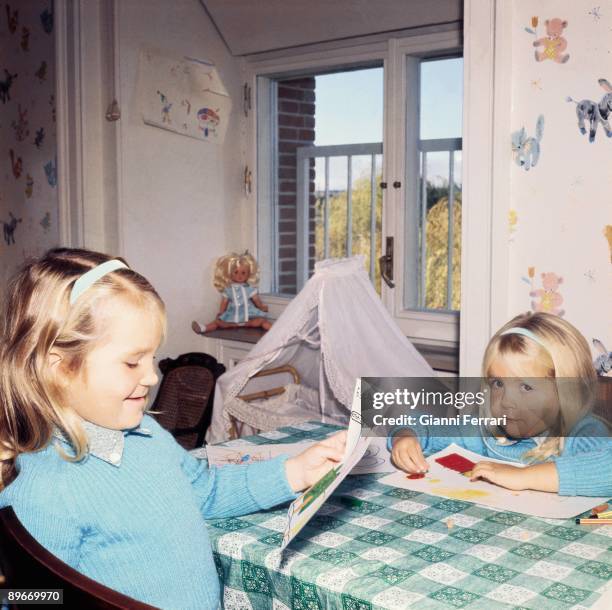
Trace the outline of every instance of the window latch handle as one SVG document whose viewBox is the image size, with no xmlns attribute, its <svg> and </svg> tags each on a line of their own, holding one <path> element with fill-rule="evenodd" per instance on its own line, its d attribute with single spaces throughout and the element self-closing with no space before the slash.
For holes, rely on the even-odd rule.
<svg viewBox="0 0 612 610">
<path fill-rule="evenodd" d="M 386 237 L 386 253 L 379 258 L 379 267 L 382 278 L 390 289 L 395 287 L 393 280 L 393 245 L 394 237 Z"/>
</svg>

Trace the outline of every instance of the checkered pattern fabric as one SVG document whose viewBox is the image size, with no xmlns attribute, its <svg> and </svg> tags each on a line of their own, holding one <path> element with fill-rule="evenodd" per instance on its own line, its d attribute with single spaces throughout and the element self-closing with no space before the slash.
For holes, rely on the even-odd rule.
<svg viewBox="0 0 612 610">
<path fill-rule="evenodd" d="M 571 520 L 561 521 L 492 510 L 467 502 L 451 500 L 387 486 L 377 482 L 381 475 L 349 476 L 281 556 L 279 547 L 285 525 L 286 507 L 241 517 L 208 521 L 219 577 L 224 586 L 224 604 L 227 609 L 322 609 L 365 610 L 413 608 L 444 610 L 450 608 L 491 609 L 496 608 L 530 608 L 540 610 L 590 607 L 612 580 L 612 526 L 578 526 Z M 267 443 L 292 443 L 307 439 L 322 439 L 337 428 L 316 423 L 307 423 L 226 443 L 234 446 Z"/>
</svg>

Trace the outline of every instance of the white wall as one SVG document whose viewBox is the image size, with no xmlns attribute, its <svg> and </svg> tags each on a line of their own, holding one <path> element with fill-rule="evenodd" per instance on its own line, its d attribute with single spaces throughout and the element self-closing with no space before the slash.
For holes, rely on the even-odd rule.
<svg viewBox="0 0 612 610">
<path fill-rule="evenodd" d="M 168 339 L 159 356 L 175 356 L 186 351 L 205 351 L 205 343 L 189 329 L 192 318 L 212 320 L 218 308 L 219 296 L 212 286 L 212 264 L 217 257 L 232 249 L 253 247 L 242 238 L 250 234 L 241 224 L 243 202 L 241 186 L 243 159 L 241 140 L 241 81 L 238 61 L 230 55 L 198 0 L 174 0 L 170 2 L 139 0 L 121 0 L 117 5 L 121 118 L 120 205 L 120 237 L 122 253 L 131 265 L 151 281 L 166 303 L 168 311 Z M 233 102 L 232 113 L 225 143 L 220 145 L 197 140 L 143 124 L 136 106 L 136 88 L 139 51 L 143 46 L 157 48 L 173 56 L 189 56 L 214 62 Z"/>
</svg>

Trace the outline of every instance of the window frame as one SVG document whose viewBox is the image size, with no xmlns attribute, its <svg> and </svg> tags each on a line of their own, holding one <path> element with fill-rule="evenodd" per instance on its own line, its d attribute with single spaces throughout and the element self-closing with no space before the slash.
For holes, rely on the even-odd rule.
<svg viewBox="0 0 612 610">
<path fill-rule="evenodd" d="M 463 30 L 466 35 L 463 50 L 464 68 L 462 239 L 462 287 L 459 332 L 460 375 L 479 375 L 482 352 L 491 334 L 507 317 L 508 269 L 507 252 L 505 248 L 509 202 L 508 183 L 511 159 L 505 136 L 509 131 L 511 84 L 505 69 L 511 64 L 511 7 L 496 0 L 465 0 Z M 244 160 L 248 167 L 257 168 L 257 118 L 256 81 L 257 75 L 272 77 L 293 72 L 297 75 L 348 63 L 357 64 L 383 59 L 385 74 L 389 67 L 389 49 L 399 42 L 378 36 L 373 40 L 340 41 L 299 50 L 293 49 L 243 58 L 243 75 L 252 89 L 253 109 L 249 112 L 244 125 L 245 141 Z M 264 264 L 258 251 L 257 202 L 244 210 L 248 239 Z M 291 299 L 268 294 L 265 298 L 273 317 L 279 316 Z M 454 25 L 425 29 L 434 35 L 458 29 Z M 439 340 L 435 336 L 418 342 L 429 345 L 449 345 L 449 341 Z M 424 323 L 432 315 L 439 318 L 441 314 L 424 312 L 419 315 Z M 253 171 L 253 193 L 258 193 L 257 171 Z M 389 129 L 388 111 L 385 107 L 385 129 Z M 389 292 L 382 297 L 389 310 Z M 384 212 L 389 215 L 390 210 L 385 199 Z M 457 319 L 446 323 L 457 325 Z M 419 34 L 419 38 L 425 38 L 429 34 Z M 387 167 L 383 175 L 390 175 Z"/>
</svg>

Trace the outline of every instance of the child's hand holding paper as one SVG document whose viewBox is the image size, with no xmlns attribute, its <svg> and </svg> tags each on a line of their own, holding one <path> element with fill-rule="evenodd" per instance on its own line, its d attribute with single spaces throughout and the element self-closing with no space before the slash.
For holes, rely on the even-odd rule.
<svg viewBox="0 0 612 610">
<path fill-rule="evenodd" d="M 287 479 L 291 488 L 297 492 L 310 487 L 325 475 L 343 459 L 348 431 L 341 431 L 314 445 L 300 454 L 287 460 L 286 465 Z"/>
</svg>

